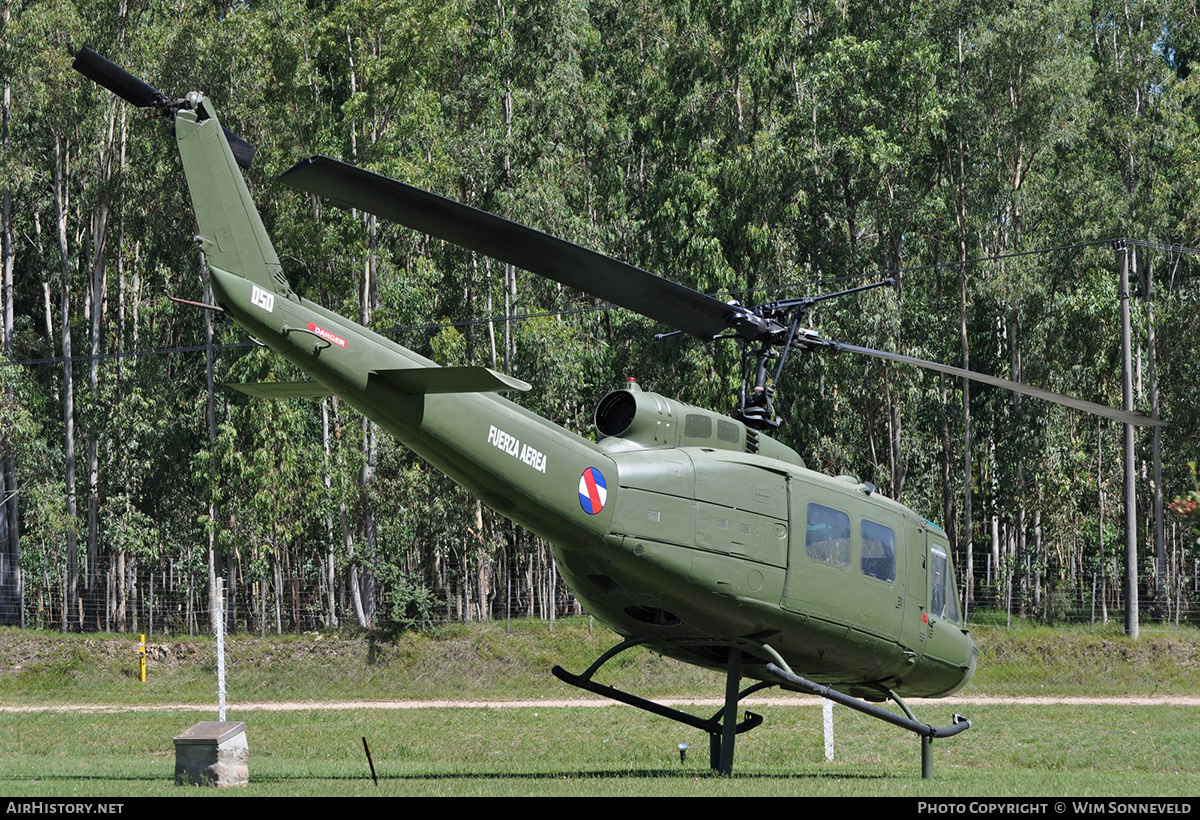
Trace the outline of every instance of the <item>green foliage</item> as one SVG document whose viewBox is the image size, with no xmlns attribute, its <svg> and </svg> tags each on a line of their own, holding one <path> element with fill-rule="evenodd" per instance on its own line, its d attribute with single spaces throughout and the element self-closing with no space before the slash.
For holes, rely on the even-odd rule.
<svg viewBox="0 0 1200 820">
<path fill-rule="evenodd" d="M 379 564 L 374 575 L 384 589 L 382 602 L 378 611 L 376 624 L 386 634 L 395 634 L 407 631 L 430 629 L 437 619 L 438 600 L 430 591 L 420 586 L 393 564 Z"/>
<path fill-rule="evenodd" d="M 548 676 L 551 662 L 576 672 L 615 638 L 580 619 L 566 619 L 555 625 L 517 620 L 509 634 L 501 624 L 460 624 L 437 635 L 404 633 L 391 642 L 372 635 L 309 634 L 268 639 L 238 636 L 228 641 L 229 719 L 246 721 L 251 754 L 251 784 L 224 796 L 378 794 L 693 794 L 698 796 L 783 794 L 952 796 L 1073 794 L 1191 796 L 1196 792 L 1200 746 L 1191 706 L 1163 703 L 1165 692 L 1189 693 L 1198 657 L 1195 631 L 1149 630 L 1144 642 L 1127 641 L 1114 630 L 979 629 L 980 644 L 990 672 L 962 698 L 913 705 L 920 717 L 938 725 L 960 710 L 974 722 L 969 732 L 934 744 L 934 782 L 921 781 L 918 748 L 910 733 L 834 706 L 835 761 L 825 761 L 819 699 L 764 692 L 753 703 L 764 725 L 739 737 L 734 778 L 711 777 L 704 733 L 623 706 L 555 705 L 549 699 L 579 694 Z M 152 640 L 149 680 L 137 682 L 136 636 L 119 640 L 8 629 L 0 631 L 0 648 L 10 662 L 0 674 L 0 692 L 12 710 L 3 715 L 11 744 L 0 760 L 0 783 L 9 795 L 178 795 L 169 740 L 186 725 L 212 717 L 212 640 Z M 712 697 L 723 677 L 634 649 L 602 669 L 603 682 L 660 697 Z M 469 705 L 384 709 L 386 701 L 442 699 L 451 686 Z M 1155 705 L 1093 703 L 1098 687 L 1104 694 L 1151 699 Z M 367 737 L 379 781 L 372 782 L 361 745 Z M 343 708 L 354 699 L 379 701 L 365 708 Z M 679 742 L 691 744 L 685 762 L 678 759 Z"/>
<path fill-rule="evenodd" d="M 363 425 L 336 402 L 250 402 L 215 388 L 209 432 L 206 353 L 128 354 L 204 346 L 204 314 L 168 303 L 165 294 L 205 300 L 188 205 L 164 129 L 71 71 L 70 53 L 84 41 L 172 95 L 197 87 L 218 101 L 225 122 L 260 148 L 248 181 L 297 291 L 381 330 L 402 327 L 401 341 L 442 363 L 491 365 L 535 385 L 520 403 L 586 435 L 597 400 L 624 377 L 693 403 L 730 411 L 740 363 L 734 345 L 652 340 L 653 323 L 437 241 L 285 191 L 271 180 L 306 153 L 326 153 L 520 220 L 721 297 L 748 303 L 851 286 L 900 267 L 899 289 L 821 305 L 813 324 L 830 337 L 974 368 L 1113 404 L 1119 391 L 1114 260 L 1105 248 L 1078 245 L 1120 235 L 1145 239 L 1137 276 L 1153 275 L 1166 497 L 1191 493 L 1187 463 L 1200 457 L 1200 328 L 1195 257 L 1158 249 L 1195 237 L 1199 132 L 1195 13 L 1177 2 L 1142 4 L 1119 16 L 1081 2 L 853 4 L 842 3 L 504 2 L 143 3 L 137 6 L 44 0 L 14 3 L 0 46 L 0 72 L 12 91 L 8 141 L 0 154 L 0 187 L 12 194 L 11 358 L 33 364 L 0 367 L 3 438 L 16 463 L 27 596 L 60 597 L 68 536 L 88 528 L 66 514 L 64 387 L 61 353 L 62 284 L 74 352 L 107 357 L 74 366 L 77 438 L 95 442 L 98 572 L 129 559 L 133 573 L 178 565 L 203 574 L 209 558 L 260 602 L 301 589 L 342 602 L 350 568 L 373 577 L 382 618 L 409 612 L 417 589 L 466 611 L 467 590 L 495 597 L 490 571 L 512 573 L 525 601 L 546 600 L 531 570 L 542 547 Z M 1038 568 L 1057 606 L 1083 590 L 1085 569 L 1112 555 L 1119 438 L 1113 426 L 976 385 L 970 392 L 970 452 L 960 384 L 842 355 L 792 359 L 776 400 L 788 423 L 779 435 L 819 468 L 868 479 L 963 539 L 965 492 L 973 494 L 977 572 L 985 561 L 992 519 L 1010 529 L 1040 513 L 1041 545 L 1001 561 Z M 296 374 L 217 323 L 215 381 L 291 380 Z M 1139 460 L 1149 460 L 1149 436 L 1138 434 Z M 1009 255 L 1049 246 L 1065 249 L 1021 258 Z M 61 247 L 55 192 L 65 221 Z"/>
<path fill-rule="evenodd" d="M 1189 522 L 1195 536 L 1194 546 L 1200 547 L 1200 480 L 1197 476 L 1197 462 L 1189 462 L 1193 487 L 1187 492 L 1186 497 L 1177 495 L 1170 505 L 1170 511 L 1182 517 Z"/>
</svg>

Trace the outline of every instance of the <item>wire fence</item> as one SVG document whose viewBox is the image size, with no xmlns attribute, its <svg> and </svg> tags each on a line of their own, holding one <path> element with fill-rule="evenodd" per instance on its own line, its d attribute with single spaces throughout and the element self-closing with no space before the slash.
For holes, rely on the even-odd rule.
<svg viewBox="0 0 1200 820">
<path fill-rule="evenodd" d="M 240 577 L 227 585 L 226 630 L 266 636 L 335 629 L 345 626 L 378 627 L 390 633 L 451 623 L 536 618 L 545 621 L 586 614 L 550 562 L 545 569 L 550 579 L 531 584 L 529 568 L 510 561 L 488 572 L 485 586 L 472 577 L 470 585 L 445 581 L 437 590 L 423 578 L 411 579 L 400 573 L 363 573 L 362 616 L 358 614 L 344 575 L 330 575 L 320 567 L 311 567 L 306 578 L 299 573 Z M 101 563 L 93 584 L 81 584 L 73 614 L 66 604 L 66 574 L 25 576 L 23 626 L 51 630 L 196 636 L 209 633 L 211 625 L 207 574 L 168 560 L 152 568 L 128 568 L 122 572 Z M 983 617 L 992 624 L 1000 614 L 1007 624 L 1015 620 L 1050 625 L 1104 624 L 1124 617 L 1126 586 L 1123 563 L 1114 556 L 1077 571 L 1035 566 L 1028 559 L 1019 567 L 994 567 L 989 554 L 973 574 L 973 583 L 961 587 L 967 622 Z M 1157 573 L 1153 562 L 1146 562 L 1139 586 L 1139 620 L 1149 624 L 1200 625 L 1200 559 L 1176 552 Z"/>
<path fill-rule="evenodd" d="M 297 709 L 295 720 L 280 722 L 258 737 L 257 754 L 304 753 L 318 711 L 324 732 L 341 733 L 331 741 L 352 757 L 366 731 L 374 732 L 377 759 L 419 756 L 423 734 L 468 750 L 479 741 L 480 726 L 467 718 L 449 716 L 443 705 L 451 699 L 489 703 L 487 746 L 543 729 L 542 715 L 554 699 L 572 700 L 590 697 L 553 679 L 547 667 L 559 661 L 576 673 L 620 639 L 589 619 L 561 581 L 549 600 L 526 602 L 498 578 L 482 619 L 461 627 L 463 608 L 453 600 L 422 597 L 417 631 L 358 630 L 351 606 L 334 590 L 340 629 L 328 627 L 329 595 L 281 595 L 271 582 L 227 592 L 226 665 L 220 668 L 206 588 L 192 575 L 165 567 L 132 579 L 122 621 L 106 587 L 104 626 L 75 658 L 29 658 L 7 650 L 11 678 L 17 666 L 44 667 L 39 691 L 21 696 L 63 713 L 64 733 L 80 700 L 112 700 L 111 691 L 99 684 L 93 697 L 87 681 L 103 667 L 120 668 L 117 686 L 131 693 L 120 708 L 137 708 L 138 701 L 201 711 L 178 719 L 217 719 L 219 675 L 225 671 L 229 719 L 250 721 L 252 737 L 266 707 Z M 936 765 L 1108 771 L 1200 772 L 1200 725 L 1193 719 L 1200 688 L 1200 610 L 1195 571 L 1173 575 L 1170 604 L 1160 608 L 1141 601 L 1142 640 L 1122 639 L 1124 584 L 1118 567 L 1101 566 L 1069 585 L 1058 572 L 1054 583 L 1022 584 L 1024 573 L 989 577 L 987 563 L 976 576 L 969 624 L 979 647 L 979 671 L 967 690 L 949 699 L 914 704 L 921 722 L 944 726 L 955 712 L 971 717 L 975 730 L 937 743 Z M 826 762 L 867 767 L 919 766 L 919 742 L 905 732 L 838 705 L 827 727 L 816 698 L 782 702 L 774 689 L 747 705 L 767 720 L 741 743 L 737 765 L 808 765 Z M 588 710 L 546 743 L 575 744 L 567 736 L 578 727 L 579 743 L 601 747 L 628 730 L 625 745 L 602 752 L 630 765 L 673 765 L 678 742 L 692 745 L 688 767 L 707 770 L 707 743 L 704 733 L 625 707 L 601 720 Z M 682 707 L 707 718 L 719 708 L 724 676 L 654 656 L 614 669 L 618 684 L 634 675 L 630 689 L 671 702 L 681 693 L 706 700 Z M 138 690 L 134 646 L 145 632 L 151 683 Z M 415 635 L 436 644 L 436 663 L 408 663 Z M 29 608 L 28 625 L 61 628 L 61 612 Z M 496 702 L 527 699 L 534 690 L 542 705 L 496 709 Z M 424 709 L 395 710 L 401 699 L 426 703 Z M 437 767 L 437 752 L 429 746 L 430 766 Z M 346 701 L 375 703 L 350 707 Z"/>
</svg>

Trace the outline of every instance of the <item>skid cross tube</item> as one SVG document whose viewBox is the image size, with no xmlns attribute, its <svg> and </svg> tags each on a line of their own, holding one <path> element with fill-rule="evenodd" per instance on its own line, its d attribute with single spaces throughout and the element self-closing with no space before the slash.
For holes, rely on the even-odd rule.
<svg viewBox="0 0 1200 820">
<path fill-rule="evenodd" d="M 787 687 L 825 698 L 912 732 L 921 737 L 922 766 L 922 779 L 932 779 L 932 739 L 955 736 L 971 727 L 970 719 L 955 713 L 951 726 L 935 727 L 916 720 L 915 715 L 904 701 L 892 691 L 878 686 L 879 691 L 895 701 L 904 712 L 903 716 L 836 690 L 798 676 L 772 663 L 768 663 L 766 669 L 786 683 Z"/>
<path fill-rule="evenodd" d="M 625 650 L 648 642 L 643 638 L 630 638 L 608 650 L 581 675 L 575 675 L 556 665 L 552 670 L 553 674 L 565 683 L 707 732 L 710 739 L 710 763 L 713 770 L 722 775 L 731 775 L 735 737 L 760 725 L 764 721 L 761 715 L 746 710 L 743 722 L 736 722 L 737 704 L 744 698 L 763 689 L 780 685 L 773 681 L 759 681 L 743 690 L 738 689 L 741 674 L 742 650 L 737 646 L 729 647 L 725 704 L 711 718 L 705 719 L 609 686 L 594 682 L 591 677 L 608 661 Z M 772 657 L 776 654 L 769 647 L 750 641 L 749 645 L 766 650 Z"/>
</svg>

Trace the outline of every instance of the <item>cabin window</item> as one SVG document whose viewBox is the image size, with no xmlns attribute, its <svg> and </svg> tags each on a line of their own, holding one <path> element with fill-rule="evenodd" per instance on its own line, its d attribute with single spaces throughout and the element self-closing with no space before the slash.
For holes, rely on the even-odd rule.
<svg viewBox="0 0 1200 820">
<path fill-rule="evenodd" d="M 864 574 L 891 583 L 895 578 L 895 532 L 890 528 L 869 520 L 863 520 L 860 525 L 861 545 L 861 569 Z"/>
<path fill-rule="evenodd" d="M 712 437 L 712 418 L 699 414 L 688 414 L 685 419 L 685 436 L 689 438 L 702 438 L 707 439 Z"/>
<path fill-rule="evenodd" d="M 717 425 L 717 438 L 721 441 L 734 444 L 740 443 L 739 426 L 735 423 L 723 420 L 718 420 Z"/>
<path fill-rule="evenodd" d="M 930 547 L 931 585 L 930 608 L 931 614 L 957 623 L 959 620 L 957 594 L 953 574 L 945 547 L 941 545 L 934 545 Z"/>
<path fill-rule="evenodd" d="M 810 558 L 845 568 L 850 565 L 850 519 L 846 513 L 814 503 L 808 503 L 807 508 L 806 553 Z"/>
</svg>

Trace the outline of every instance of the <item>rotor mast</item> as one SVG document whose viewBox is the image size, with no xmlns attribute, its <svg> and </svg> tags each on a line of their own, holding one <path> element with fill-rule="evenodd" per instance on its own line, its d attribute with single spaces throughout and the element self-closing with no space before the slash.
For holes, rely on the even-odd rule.
<svg viewBox="0 0 1200 820">
<path fill-rule="evenodd" d="M 732 415 L 748 427 L 761 431 L 777 429 L 783 422 L 775 413 L 772 401 L 781 377 L 788 352 L 792 349 L 809 350 L 819 347 L 836 347 L 836 343 L 818 337 L 813 332 L 799 328 L 802 322 L 807 324 L 813 306 L 819 302 L 877 288 L 894 286 L 896 280 L 887 278 L 878 282 L 815 297 L 804 297 L 767 303 L 752 310 L 760 320 L 760 326 L 772 328 L 757 339 L 741 335 L 743 370 L 742 384 L 739 393 L 739 405 Z M 776 359 L 773 375 L 768 382 L 769 362 Z"/>
</svg>

